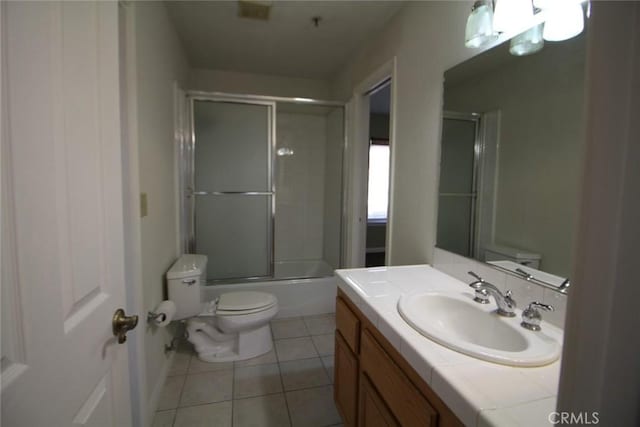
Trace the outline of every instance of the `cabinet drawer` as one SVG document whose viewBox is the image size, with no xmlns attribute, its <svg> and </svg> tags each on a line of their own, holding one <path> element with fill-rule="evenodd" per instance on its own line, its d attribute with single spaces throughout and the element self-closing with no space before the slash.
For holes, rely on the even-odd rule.
<svg viewBox="0 0 640 427">
<path fill-rule="evenodd" d="M 365 330 L 362 335 L 360 362 L 362 369 L 370 379 L 373 385 L 400 425 L 408 427 L 415 426 L 436 426 L 438 417 L 436 411 L 378 343 L 370 333 Z"/>
<path fill-rule="evenodd" d="M 348 306 L 342 298 L 338 297 L 336 300 L 336 327 L 350 348 L 355 354 L 359 353 L 360 321 L 358 318 Z"/>
</svg>

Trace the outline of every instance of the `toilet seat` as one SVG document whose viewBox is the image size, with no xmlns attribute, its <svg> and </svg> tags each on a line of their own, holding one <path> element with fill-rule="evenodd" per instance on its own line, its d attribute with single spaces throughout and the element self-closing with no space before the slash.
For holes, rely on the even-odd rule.
<svg viewBox="0 0 640 427">
<path fill-rule="evenodd" d="M 216 316 L 230 316 L 251 314 L 261 312 L 269 309 L 277 304 L 277 299 L 271 294 L 261 292 L 245 291 L 232 292 L 221 294 L 217 303 Z"/>
</svg>

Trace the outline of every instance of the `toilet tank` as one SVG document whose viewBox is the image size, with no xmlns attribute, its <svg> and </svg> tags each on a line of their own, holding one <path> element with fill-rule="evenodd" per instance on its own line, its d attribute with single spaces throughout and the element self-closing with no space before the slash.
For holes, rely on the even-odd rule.
<svg viewBox="0 0 640 427">
<path fill-rule="evenodd" d="M 541 258 L 540 254 L 525 251 L 517 248 L 500 245 L 490 244 L 485 247 L 485 261 L 489 262 L 494 261 L 509 260 L 532 268 L 539 269 Z"/>
<path fill-rule="evenodd" d="M 198 315 L 202 310 L 201 291 L 200 286 L 206 282 L 206 276 L 207 256 L 195 254 L 183 254 L 171 267 L 166 274 L 168 286 L 168 298 L 174 302 L 176 306 L 176 313 L 173 320 L 180 320 Z"/>
</svg>

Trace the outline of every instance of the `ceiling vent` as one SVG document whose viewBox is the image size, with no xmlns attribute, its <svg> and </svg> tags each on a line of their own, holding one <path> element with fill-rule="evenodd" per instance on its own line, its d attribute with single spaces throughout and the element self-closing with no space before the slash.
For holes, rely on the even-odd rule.
<svg viewBox="0 0 640 427">
<path fill-rule="evenodd" d="M 239 7 L 238 11 L 239 17 L 244 18 L 267 21 L 269 18 L 270 11 L 272 6 L 272 1 L 250 0 L 239 0 Z"/>
</svg>

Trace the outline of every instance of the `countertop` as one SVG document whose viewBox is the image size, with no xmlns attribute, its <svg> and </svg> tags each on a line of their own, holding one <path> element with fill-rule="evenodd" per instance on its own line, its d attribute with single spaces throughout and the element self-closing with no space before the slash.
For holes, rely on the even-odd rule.
<svg viewBox="0 0 640 427">
<path fill-rule="evenodd" d="M 427 265 L 336 270 L 338 286 L 394 346 L 466 426 L 531 426 L 552 425 L 548 418 L 556 409 L 556 400 L 560 369 L 560 361 L 541 367 L 512 367 L 483 361 L 449 349 L 430 340 L 419 333 L 403 320 L 397 310 L 397 304 L 401 296 L 433 290 L 453 290 L 468 291 L 468 285 Z M 542 326 L 544 332 L 562 342 L 562 330 L 543 321 Z M 518 301 L 520 308 L 525 301 Z"/>
</svg>

